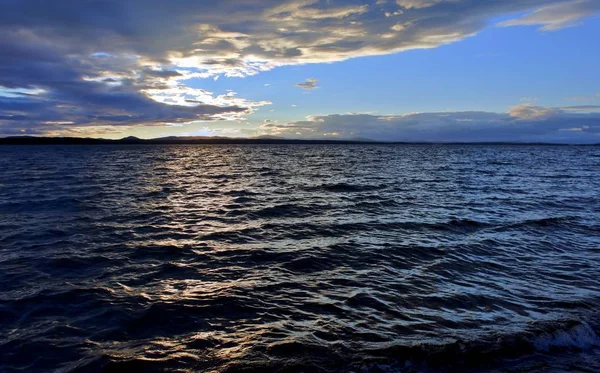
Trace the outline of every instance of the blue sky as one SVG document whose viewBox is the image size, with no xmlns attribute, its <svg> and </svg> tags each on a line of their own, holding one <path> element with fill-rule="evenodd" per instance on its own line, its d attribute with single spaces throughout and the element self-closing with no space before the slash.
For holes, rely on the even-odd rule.
<svg viewBox="0 0 600 373">
<path fill-rule="evenodd" d="M 195 79 L 189 84 L 222 93 L 231 88 L 242 96 L 256 100 L 267 99 L 273 102 L 272 108 L 293 119 L 302 114 L 378 111 L 382 113 L 399 113 L 415 111 L 469 110 L 504 111 L 526 98 L 536 98 L 540 104 L 555 106 L 570 104 L 566 97 L 595 95 L 600 89 L 600 74 L 597 63 L 600 59 L 600 48 L 595 48 L 600 32 L 600 20 L 596 16 L 581 26 L 553 32 L 539 32 L 537 27 L 489 28 L 477 35 L 459 42 L 433 49 L 411 51 L 390 55 L 359 58 L 332 64 L 314 64 L 280 68 L 244 79 L 232 78 L 213 81 Z M 319 79 L 319 89 L 309 92 L 294 88 L 294 84 L 313 76 Z M 289 110 L 291 104 L 303 104 L 297 110 Z"/>
<path fill-rule="evenodd" d="M 309 138 L 365 138 L 402 141 L 513 141 L 600 142 L 600 48 L 596 47 L 600 29 L 600 0 L 538 0 L 486 2 L 472 0 L 272 1 L 247 1 L 195 2 L 190 0 L 106 2 L 92 6 L 73 1 L 33 6 L 34 0 L 0 3 L 1 30 L 0 44 L 7 53 L 0 60 L 0 136 L 26 135 L 122 137 L 132 135 L 146 138 L 171 135 L 270 136 Z"/>
</svg>

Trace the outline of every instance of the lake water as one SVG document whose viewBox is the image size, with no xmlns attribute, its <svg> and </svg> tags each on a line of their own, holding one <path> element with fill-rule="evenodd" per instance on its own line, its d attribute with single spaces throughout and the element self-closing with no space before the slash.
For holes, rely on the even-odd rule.
<svg viewBox="0 0 600 373">
<path fill-rule="evenodd" d="M 400 145 L 184 145 L 180 146 L 0 146 L 0 372 L 206 371 L 211 372 L 260 371 L 320 372 L 493 372 L 600 371 L 600 147 L 576 146 Z"/>
</svg>

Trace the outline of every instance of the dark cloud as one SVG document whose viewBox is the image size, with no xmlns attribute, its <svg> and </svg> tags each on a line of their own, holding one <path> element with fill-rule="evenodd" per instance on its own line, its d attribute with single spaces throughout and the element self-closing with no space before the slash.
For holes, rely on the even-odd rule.
<svg viewBox="0 0 600 373">
<path fill-rule="evenodd" d="M 419 113 L 393 116 L 362 114 L 330 115 L 310 117 L 306 120 L 283 124 L 271 123 L 260 128 L 267 134 L 291 137 L 312 138 L 333 137 L 346 139 L 359 137 L 383 141 L 437 141 L 477 142 L 481 141 L 554 142 L 600 142 L 600 112 L 576 110 L 572 108 L 545 108 L 522 105 L 511 109 L 509 113 L 465 112 Z M 543 115 L 531 115 L 532 110 Z"/>
<path fill-rule="evenodd" d="M 461 39 L 481 30 L 491 18 L 518 12 L 535 11 L 543 16 L 528 16 L 528 24 L 545 25 L 551 23 L 555 29 L 565 22 L 571 22 L 599 11 L 600 6 L 596 0 L 515 0 L 493 1 L 467 0 L 366 0 L 246 0 L 242 2 L 233 0 L 178 0 L 174 1 L 152 0 L 115 0 L 93 1 L 65 0 L 54 2 L 42 0 L 3 1 L 0 5 L 0 22 L 4 31 L 27 30 L 42 40 L 52 41 L 53 46 L 59 45 L 68 53 L 83 56 L 98 52 L 139 55 L 153 61 L 168 64 L 185 57 L 195 57 L 198 65 L 218 65 L 223 68 L 237 66 L 240 74 L 255 72 L 251 64 L 258 61 L 274 65 L 309 62 L 336 61 L 358 56 L 386 53 L 415 48 L 431 47 Z"/>
<path fill-rule="evenodd" d="M 0 48 L 4 53 L 0 61 L 0 136 L 18 133 L 48 133 L 71 127 L 114 125 L 119 126 L 144 125 L 161 125 L 188 122 L 196 120 L 211 120 L 220 119 L 227 115 L 235 116 L 250 113 L 253 103 L 245 101 L 208 103 L 204 100 L 196 100 L 193 105 L 168 105 L 150 98 L 144 91 L 153 90 L 185 88 L 170 80 L 183 76 L 179 72 L 140 65 L 134 58 L 118 58 L 108 55 L 81 58 L 70 55 L 58 45 L 52 45 L 25 31 L 18 31 L 4 35 L 0 41 Z M 209 92 L 197 90 L 206 96 L 210 96 Z M 61 122 L 57 127 L 53 122 Z"/>
<path fill-rule="evenodd" d="M 142 74 L 154 77 L 169 78 L 182 76 L 182 74 L 176 71 L 168 70 L 155 70 L 147 69 L 142 71 Z"/>
<path fill-rule="evenodd" d="M 312 90 L 318 88 L 318 80 L 315 78 L 308 78 L 307 80 L 301 83 L 298 83 L 294 85 L 298 87 L 307 90 Z"/>
</svg>

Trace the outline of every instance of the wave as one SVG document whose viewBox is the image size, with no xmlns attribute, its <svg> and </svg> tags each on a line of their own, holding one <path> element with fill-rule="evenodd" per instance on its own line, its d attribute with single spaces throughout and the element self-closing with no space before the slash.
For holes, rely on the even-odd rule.
<svg viewBox="0 0 600 373">
<path fill-rule="evenodd" d="M 585 321 L 557 321 L 534 325 L 528 330 L 519 333 L 502 335 L 492 335 L 485 338 L 468 341 L 457 340 L 444 344 L 393 345 L 387 348 L 354 350 L 347 346 L 351 344 L 304 342 L 297 340 L 285 340 L 265 346 L 256 347 L 254 352 L 241 361 L 227 362 L 213 372 L 254 372 L 267 371 L 290 372 L 308 371 L 313 372 L 346 372 L 350 371 L 367 373 L 384 372 L 451 372 L 499 370 L 503 371 L 510 370 L 516 362 L 521 363 L 538 358 L 543 354 L 547 359 L 558 358 L 563 362 L 571 358 L 573 354 L 589 351 L 599 346 L 600 342 L 596 331 Z"/>
<path fill-rule="evenodd" d="M 246 228 L 237 230 L 214 232 L 203 236 L 201 240 L 222 240 L 232 243 L 242 243 L 264 239 L 303 239 L 321 237 L 338 237 L 361 232 L 412 232 L 416 231 L 429 232 L 445 232 L 459 235 L 473 233 L 486 230 L 498 232 L 528 228 L 533 229 L 542 229 L 565 226 L 571 228 L 580 218 L 571 216 L 534 219 L 512 222 L 503 222 L 495 223 L 465 218 L 454 218 L 444 221 L 381 221 L 377 219 L 360 222 L 336 222 L 307 220 L 292 223 L 276 220 L 280 218 L 308 218 L 322 215 L 325 210 L 332 208 L 328 205 L 313 205 L 309 206 L 291 205 L 278 205 L 251 212 L 240 210 L 236 212 L 237 216 L 245 215 L 250 218 L 257 219 L 274 220 L 262 224 L 257 228 Z M 380 206 L 373 204 L 361 212 L 377 212 Z M 349 212 L 357 211 L 352 208 Z"/>
<path fill-rule="evenodd" d="M 533 324 L 529 330 L 513 334 L 495 335 L 469 341 L 456 340 L 443 344 L 427 344 L 397 345 L 376 349 L 351 349 L 351 343 L 336 343 L 323 335 L 311 342 L 286 339 L 266 345 L 255 346 L 239 360 L 216 359 L 211 361 L 204 359 L 206 351 L 219 350 L 220 341 L 212 338 L 191 341 L 186 344 L 191 352 L 184 354 L 175 353 L 150 359 L 141 351 L 135 356 L 115 352 L 95 357 L 87 357 L 63 370 L 67 372 L 112 371 L 124 371 L 128 369 L 156 372 L 172 369 L 178 365 L 192 366 L 216 373 L 273 371 L 280 372 L 326 372 L 330 373 L 353 372 L 371 373 L 462 372 L 491 372 L 519 371 L 518 366 L 529 366 L 528 372 L 552 371 L 551 366 L 556 360 L 559 364 L 574 367 L 583 360 L 587 366 L 599 360 L 594 352 L 600 345 L 600 340 L 596 330 L 585 321 L 568 320 Z M 148 318 L 173 316 L 151 308 L 142 318 L 142 326 Z M 544 363 L 541 370 L 532 369 L 530 364 L 541 359 Z"/>
<path fill-rule="evenodd" d="M 392 344 L 387 347 L 358 350 L 349 349 L 347 344 L 302 343 L 298 341 L 284 341 L 270 345 L 266 350 L 271 362 L 279 362 L 280 366 L 264 366 L 240 363 L 233 371 L 246 371 L 250 366 L 257 371 L 264 369 L 272 369 L 285 372 L 301 371 L 336 372 L 358 371 L 367 373 L 374 372 L 452 372 L 502 370 L 507 371 L 517 362 L 521 363 L 544 356 L 548 358 L 557 357 L 563 362 L 575 354 L 592 351 L 600 346 L 600 339 L 597 331 L 587 321 L 569 320 L 533 323 L 527 330 L 511 334 L 493 334 L 479 339 L 469 340 L 455 340 L 444 344 L 418 343 L 408 345 Z"/>
<path fill-rule="evenodd" d="M 515 164 L 515 163 L 504 161 L 503 161 L 492 160 L 487 162 L 488 165 L 506 166 L 516 165 Z"/>
<path fill-rule="evenodd" d="M 503 228 L 539 228 L 558 227 L 566 225 L 572 225 L 576 223 L 580 218 L 576 216 L 563 216 L 561 217 L 551 217 L 535 219 L 529 219 L 514 223 L 510 223 L 503 226 Z"/>
<path fill-rule="evenodd" d="M 597 330 L 588 322 L 581 320 L 558 320 L 532 323 L 528 329 L 514 334 L 494 334 L 480 339 L 470 340 L 458 340 L 445 344 L 426 344 L 407 346 L 391 346 L 387 348 L 370 350 L 368 354 L 374 357 L 390 358 L 414 368 L 418 371 L 425 370 L 461 371 L 483 367 L 504 366 L 514 359 L 526 359 L 536 354 L 547 354 L 554 355 L 574 353 L 592 350 L 600 346 L 600 340 Z"/>
<path fill-rule="evenodd" d="M 321 191 L 335 193 L 344 193 L 361 192 L 376 191 L 388 188 L 388 185 L 384 184 L 367 184 L 357 185 L 342 182 L 340 183 L 330 183 L 313 186 L 306 186 L 302 187 L 303 190 L 312 192 L 317 191 Z"/>
<path fill-rule="evenodd" d="M 306 217 L 314 215 L 323 211 L 327 206 L 323 205 L 313 205 L 307 206 L 292 204 L 283 204 L 263 208 L 263 209 L 249 213 L 249 217 L 254 218 L 258 218 L 267 219 L 285 217 Z"/>
<path fill-rule="evenodd" d="M 241 190 L 230 190 L 222 192 L 223 195 L 235 197 L 250 197 L 258 195 L 258 193 L 251 191 L 243 189 L 239 189 Z"/>
</svg>

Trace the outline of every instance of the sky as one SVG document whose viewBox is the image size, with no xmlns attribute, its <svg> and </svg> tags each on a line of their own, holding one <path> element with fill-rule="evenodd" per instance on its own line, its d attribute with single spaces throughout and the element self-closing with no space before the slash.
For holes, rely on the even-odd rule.
<svg viewBox="0 0 600 373">
<path fill-rule="evenodd" d="M 0 0 L 0 136 L 62 136 L 119 138 L 130 136 L 145 138 L 176 136 L 278 137 L 316 139 L 367 139 L 387 141 L 496 141 L 600 143 L 600 0 L 237 0 Z"/>
</svg>

